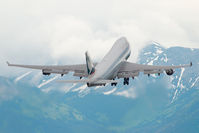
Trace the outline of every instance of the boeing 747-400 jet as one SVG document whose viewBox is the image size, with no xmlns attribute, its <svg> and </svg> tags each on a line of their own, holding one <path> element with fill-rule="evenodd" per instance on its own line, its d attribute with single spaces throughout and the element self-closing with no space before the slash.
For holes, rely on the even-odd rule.
<svg viewBox="0 0 199 133">
<path fill-rule="evenodd" d="M 157 73 L 159 75 L 165 71 L 167 75 L 171 75 L 174 73 L 174 69 L 188 67 L 192 66 L 192 63 L 184 65 L 172 66 L 159 66 L 147 65 L 132 63 L 127 61 L 131 53 L 130 46 L 126 38 L 122 37 L 116 41 L 110 50 L 105 56 L 100 63 L 93 63 L 87 51 L 85 54 L 86 58 L 86 64 L 70 65 L 64 65 L 60 66 L 58 65 L 54 66 L 34 65 L 27 65 L 11 64 L 7 62 L 8 66 L 23 67 L 23 68 L 38 69 L 42 70 L 43 75 L 50 75 L 51 73 L 60 74 L 63 76 L 64 74 L 68 74 L 68 72 L 74 72 L 73 76 L 77 76 L 80 77 L 80 80 L 60 80 L 57 82 L 70 83 L 86 83 L 88 87 L 95 86 L 102 86 L 110 83 L 112 86 L 116 86 L 118 82 L 115 78 L 124 78 L 123 85 L 128 85 L 129 83 L 129 78 L 133 78 L 134 80 L 134 77 L 139 76 L 139 73 L 142 72 L 147 75 L 150 76 L 150 74 L 155 74 Z M 82 77 L 86 77 L 83 80 Z"/>
</svg>

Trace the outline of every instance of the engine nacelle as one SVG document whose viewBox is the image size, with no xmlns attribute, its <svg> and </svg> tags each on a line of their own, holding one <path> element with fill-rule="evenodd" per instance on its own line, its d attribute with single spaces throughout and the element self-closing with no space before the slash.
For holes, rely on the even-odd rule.
<svg viewBox="0 0 199 133">
<path fill-rule="evenodd" d="M 170 76 L 173 75 L 174 71 L 173 69 L 168 69 L 170 70 L 166 70 L 166 74 Z"/>
<path fill-rule="evenodd" d="M 100 86 L 105 86 L 107 84 L 103 83 L 87 83 L 88 88 L 89 87 Z"/>
<path fill-rule="evenodd" d="M 57 74 L 61 74 L 63 77 L 64 74 L 68 74 L 68 71 L 59 70 L 49 69 L 43 69 L 42 71 L 43 75 Z"/>
<path fill-rule="evenodd" d="M 44 73 L 43 71 L 43 75 L 48 75 L 48 76 L 52 73 Z"/>
<path fill-rule="evenodd" d="M 52 73 L 48 70 L 42 70 L 42 74 L 44 75 L 48 75 L 48 76 Z"/>
</svg>

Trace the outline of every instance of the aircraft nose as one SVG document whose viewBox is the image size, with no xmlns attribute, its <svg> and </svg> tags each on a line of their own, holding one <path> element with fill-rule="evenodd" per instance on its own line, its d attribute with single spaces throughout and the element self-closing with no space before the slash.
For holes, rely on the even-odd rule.
<svg viewBox="0 0 199 133">
<path fill-rule="evenodd" d="M 126 37 L 121 37 L 117 40 L 120 41 L 125 41 L 123 42 L 127 41 Z"/>
<path fill-rule="evenodd" d="M 129 44 L 126 38 L 127 37 L 123 37 L 119 38 L 116 42 L 116 44 L 120 45 L 119 46 L 119 47 L 124 48 L 129 47 Z"/>
</svg>

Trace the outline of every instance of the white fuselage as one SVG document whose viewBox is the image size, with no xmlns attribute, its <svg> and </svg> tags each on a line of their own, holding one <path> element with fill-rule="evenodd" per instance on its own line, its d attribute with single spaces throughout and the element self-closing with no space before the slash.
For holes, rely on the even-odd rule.
<svg viewBox="0 0 199 133">
<path fill-rule="evenodd" d="M 108 79 L 113 79 L 117 76 L 117 72 L 118 72 L 122 61 L 123 61 L 127 60 L 130 55 L 131 52 L 129 43 L 128 42 L 126 39 L 126 38 L 123 37 L 116 41 L 111 49 L 105 56 L 100 63 L 97 64 L 95 68 L 95 73 L 94 73 L 88 77 L 90 80 L 91 82 L 89 83 L 95 85 L 95 81 L 99 80 Z"/>
</svg>

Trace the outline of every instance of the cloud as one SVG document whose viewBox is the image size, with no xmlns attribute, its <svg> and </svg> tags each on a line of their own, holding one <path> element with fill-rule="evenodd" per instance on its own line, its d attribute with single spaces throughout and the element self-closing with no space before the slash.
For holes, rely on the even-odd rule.
<svg viewBox="0 0 199 133">
<path fill-rule="evenodd" d="M 82 91 L 86 90 L 87 86 L 86 83 L 85 85 L 81 85 L 81 86 L 72 90 L 74 92 L 79 91 L 79 93 L 84 92 Z"/>
<path fill-rule="evenodd" d="M 107 52 L 111 47 L 114 42 L 113 38 L 110 38 L 105 40 L 102 38 L 98 38 L 96 34 L 98 34 L 98 30 L 96 33 L 87 22 L 72 16 L 67 16 L 63 17 L 58 17 L 54 22 L 50 22 L 46 21 L 44 24 L 45 29 L 43 30 L 47 30 L 51 29 L 52 33 L 49 37 L 50 38 L 49 43 L 50 48 L 51 47 L 52 51 L 51 56 L 56 59 L 58 59 L 63 56 L 70 57 L 74 58 L 74 54 L 76 58 L 78 57 L 83 60 L 84 60 L 84 54 L 87 50 L 92 54 L 90 55 L 94 55 L 98 57 L 102 55 L 100 51 L 105 51 Z M 97 46 L 98 50 L 95 50 Z"/>
<path fill-rule="evenodd" d="M 123 96 L 127 98 L 131 98 L 135 99 L 137 96 L 137 95 L 134 88 L 129 88 L 129 89 L 122 91 L 116 92 L 115 95 Z"/>
<path fill-rule="evenodd" d="M 0 86 L 0 102 L 10 100 L 19 93 L 18 92 L 15 88 L 12 87 Z"/>
<path fill-rule="evenodd" d="M 197 5 L 199 5 L 199 1 L 193 0 L 166 0 L 129 0 L 107 1 L 103 0 L 99 1 L 93 0 L 86 0 L 82 1 L 76 0 L 71 1 L 67 0 L 28 0 L 30 1 L 21 0 L 17 1 L 11 0 L 0 2 L 0 15 L 1 19 L 0 26 L 0 51 L 1 55 L 0 60 L 1 68 L 0 75 L 13 75 L 16 73 L 26 72 L 21 69 L 12 69 L 7 68 L 5 61 L 33 64 L 41 64 L 62 63 L 67 64 L 80 63 L 84 63 L 84 53 L 87 49 L 91 54 L 95 61 L 99 61 L 111 47 L 116 39 L 122 36 L 126 36 L 130 43 L 132 48 L 132 54 L 130 60 L 136 61 L 139 50 L 143 48 L 146 44 L 146 42 L 153 40 L 167 47 L 174 46 L 195 47 L 199 47 L 198 43 L 199 29 L 198 31 L 199 21 L 198 15 L 199 9 Z"/>
</svg>

